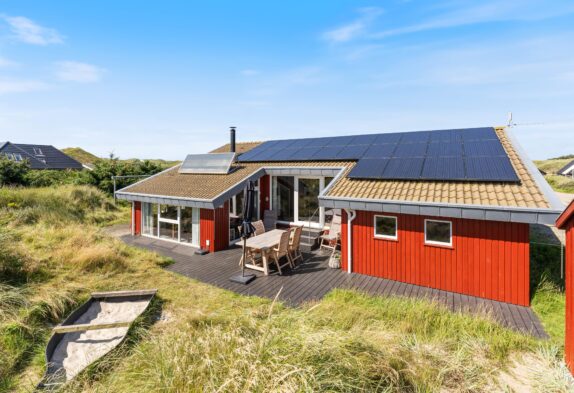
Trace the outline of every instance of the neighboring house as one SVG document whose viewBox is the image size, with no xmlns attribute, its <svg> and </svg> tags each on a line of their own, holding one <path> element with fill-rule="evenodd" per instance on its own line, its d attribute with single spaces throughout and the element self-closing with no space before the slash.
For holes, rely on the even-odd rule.
<svg viewBox="0 0 574 393">
<path fill-rule="evenodd" d="M 68 156 L 54 147 L 50 145 L 16 144 L 9 142 L 0 142 L 0 155 L 17 162 L 28 161 L 30 165 L 31 169 L 54 169 L 58 170 L 69 169 L 80 170 L 83 168 L 82 164 Z"/>
<path fill-rule="evenodd" d="M 565 318 L 565 345 L 564 352 L 566 363 L 570 371 L 574 374 L 574 280 L 574 201 L 572 201 L 557 220 L 556 225 L 559 229 L 565 230 L 566 234 L 566 254 L 565 289 L 566 293 Z"/>
<path fill-rule="evenodd" d="M 558 171 L 558 174 L 565 176 L 570 176 L 574 178 L 574 160 L 572 160 Z"/>
<path fill-rule="evenodd" d="M 281 140 L 237 145 L 235 151 L 242 151 L 235 162 L 227 162 L 225 154 L 190 155 L 183 163 L 118 191 L 117 198 L 133 201 L 132 234 L 154 237 L 208 249 L 213 252 L 225 249 L 237 239 L 236 222 L 241 216 L 241 207 L 247 181 L 257 181 L 257 211 L 260 218 L 266 209 L 275 210 L 281 225 L 301 225 L 323 229 L 333 212 L 340 211 L 342 216 L 341 244 L 342 267 L 345 271 L 373 276 L 526 306 L 530 304 L 529 281 L 529 224 L 553 224 L 563 207 L 532 161 L 525 155 L 505 127 L 345 136 L 340 137 Z"/>
</svg>

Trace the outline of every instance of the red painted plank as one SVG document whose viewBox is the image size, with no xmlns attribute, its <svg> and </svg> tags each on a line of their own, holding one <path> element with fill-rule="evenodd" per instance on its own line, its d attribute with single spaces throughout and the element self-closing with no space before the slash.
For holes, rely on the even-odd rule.
<svg viewBox="0 0 574 393">
<path fill-rule="evenodd" d="M 424 244 L 424 217 L 400 214 L 395 215 L 398 220 L 398 241 L 391 241 L 374 237 L 374 212 L 358 211 L 352 226 L 353 271 L 360 273 L 428 287 L 525 305 L 529 305 L 528 292 L 529 261 L 528 244 L 528 225 L 524 224 L 434 217 L 453 222 L 453 247 L 437 247 Z M 343 212 L 342 245 L 342 268 L 346 269 L 347 223 Z"/>
</svg>

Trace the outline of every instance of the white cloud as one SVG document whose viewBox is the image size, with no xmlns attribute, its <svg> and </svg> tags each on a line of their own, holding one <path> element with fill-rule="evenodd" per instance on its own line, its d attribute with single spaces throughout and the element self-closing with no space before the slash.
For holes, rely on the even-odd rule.
<svg viewBox="0 0 574 393">
<path fill-rule="evenodd" d="M 447 2 L 441 8 L 447 9 L 443 14 L 432 17 L 425 21 L 382 31 L 371 35 L 370 38 L 384 38 L 406 34 L 438 29 L 442 29 L 484 23 L 510 21 L 529 21 L 546 19 L 574 13 L 574 7 L 571 3 L 559 0 L 554 3 L 538 0 L 489 0 L 475 6 L 470 6 L 463 2 Z"/>
<path fill-rule="evenodd" d="M 383 11 L 381 8 L 374 7 L 365 8 L 359 9 L 360 17 L 350 23 L 329 31 L 323 33 L 323 39 L 332 43 L 341 43 L 350 41 L 364 34 L 366 30 L 372 23 Z"/>
<path fill-rule="evenodd" d="M 0 95 L 12 93 L 22 93 L 43 90 L 49 88 L 49 85 L 43 82 L 38 81 L 34 80 L 10 79 L 2 80 L 0 78 Z"/>
<path fill-rule="evenodd" d="M 105 71 L 105 69 L 90 64 L 72 61 L 65 61 L 56 63 L 57 68 L 56 73 L 57 78 L 64 81 L 70 81 L 84 83 L 92 83 L 100 81 Z"/>
<path fill-rule="evenodd" d="M 38 45 L 63 44 L 63 36 L 54 29 L 44 27 L 37 24 L 28 18 L 19 16 L 7 16 L 5 15 L 0 17 L 5 20 L 17 40 L 29 44 Z"/>
</svg>

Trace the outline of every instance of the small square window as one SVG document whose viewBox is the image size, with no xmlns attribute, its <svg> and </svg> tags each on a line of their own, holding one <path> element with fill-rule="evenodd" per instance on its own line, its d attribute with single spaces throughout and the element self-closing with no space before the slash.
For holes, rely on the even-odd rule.
<svg viewBox="0 0 574 393">
<path fill-rule="evenodd" d="M 34 154 L 38 156 L 43 156 L 43 153 L 41 149 L 39 148 L 34 147 L 33 150 L 34 150 Z"/>
<path fill-rule="evenodd" d="M 425 243 L 432 244 L 450 246 L 452 245 L 452 222 L 448 221 L 429 220 L 425 220 Z"/>
<path fill-rule="evenodd" d="M 22 156 L 20 155 L 22 154 L 16 153 L 14 153 L 13 156 L 16 162 L 17 161 L 19 162 L 23 160 Z"/>
<path fill-rule="evenodd" d="M 397 238 L 397 217 L 391 216 L 374 216 L 374 223 L 375 237 L 396 240 Z"/>
</svg>

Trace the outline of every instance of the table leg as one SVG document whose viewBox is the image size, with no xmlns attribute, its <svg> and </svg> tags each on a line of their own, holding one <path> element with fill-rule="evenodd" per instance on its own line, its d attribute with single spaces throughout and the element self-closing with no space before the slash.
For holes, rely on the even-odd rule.
<svg viewBox="0 0 574 393">
<path fill-rule="evenodd" d="M 268 262 L 268 250 L 266 249 L 262 249 L 261 252 L 262 256 L 262 260 L 264 272 L 264 275 L 268 276 L 269 275 Z"/>
</svg>

